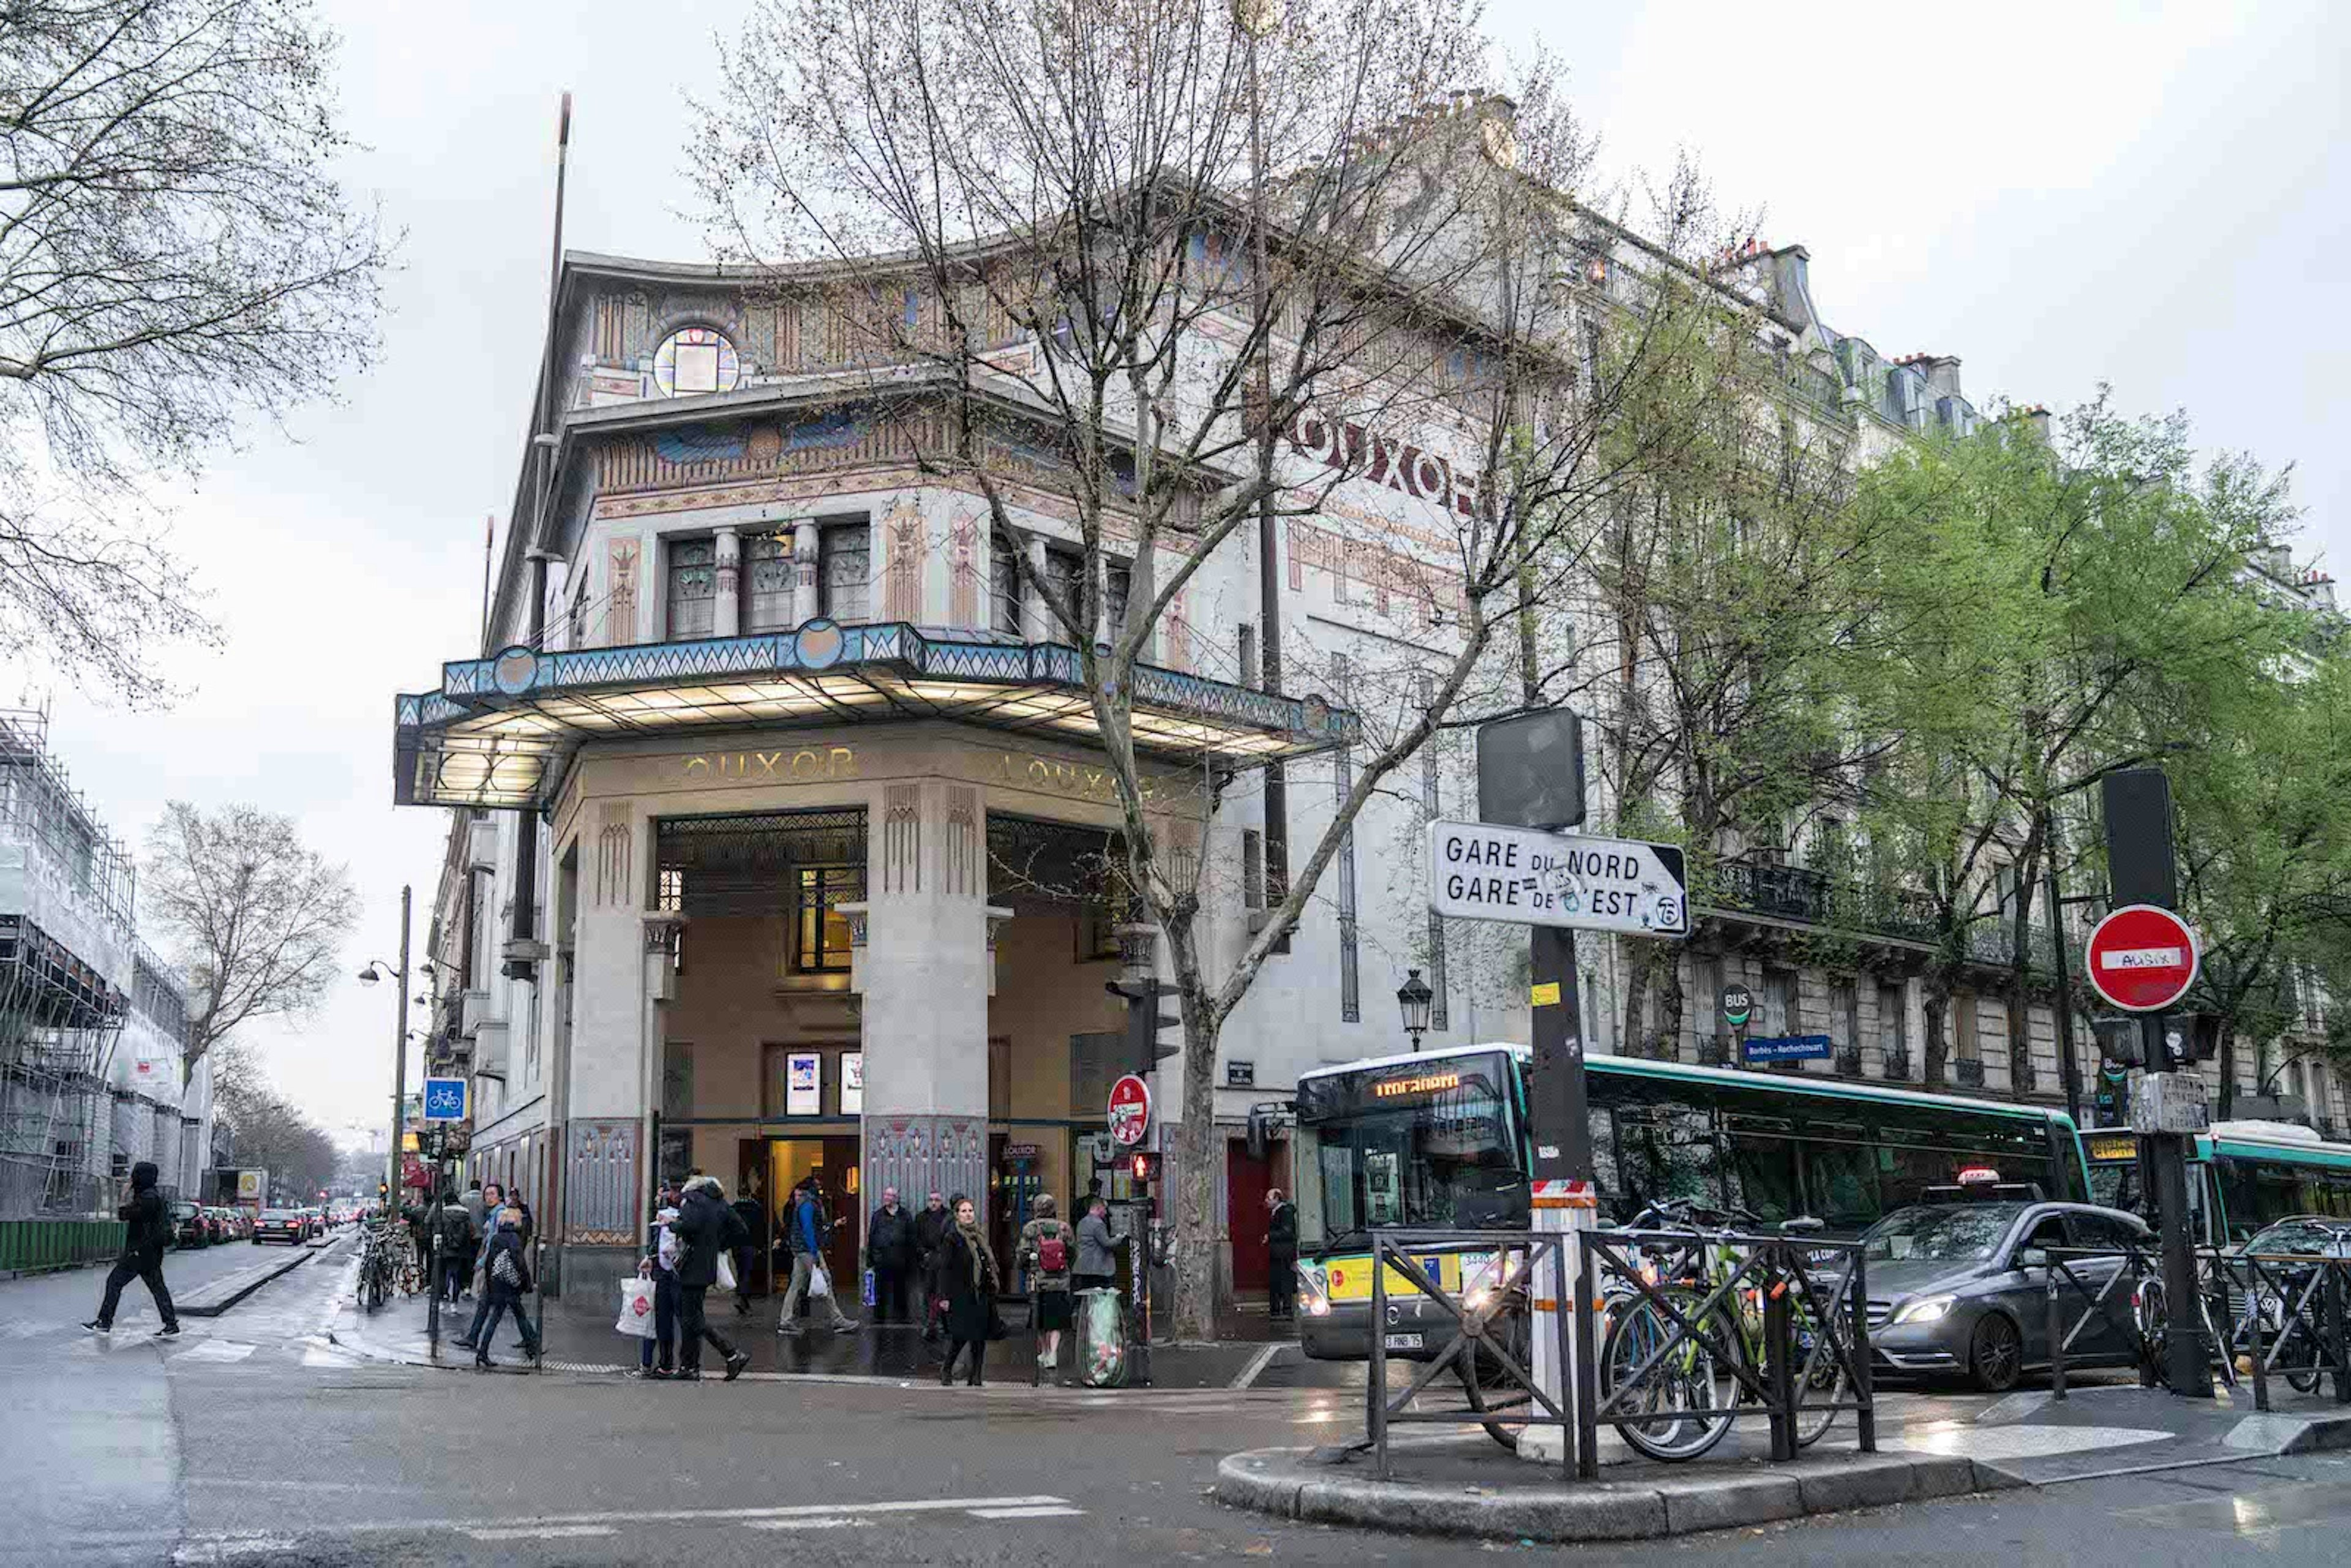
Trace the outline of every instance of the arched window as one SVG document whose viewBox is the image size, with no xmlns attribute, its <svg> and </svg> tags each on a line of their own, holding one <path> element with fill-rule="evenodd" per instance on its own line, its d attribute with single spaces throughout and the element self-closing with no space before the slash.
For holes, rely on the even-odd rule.
<svg viewBox="0 0 2351 1568">
<path fill-rule="evenodd" d="M 731 392 L 741 381 L 741 365 L 734 346 L 722 333 L 709 328 L 689 327 L 671 334 L 657 350 L 653 364 L 654 380 L 662 394 L 670 396 Z"/>
</svg>

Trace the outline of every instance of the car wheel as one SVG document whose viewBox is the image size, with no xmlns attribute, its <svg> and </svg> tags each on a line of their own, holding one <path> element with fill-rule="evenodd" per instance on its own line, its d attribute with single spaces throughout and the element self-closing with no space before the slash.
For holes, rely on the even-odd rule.
<svg viewBox="0 0 2351 1568">
<path fill-rule="evenodd" d="M 1990 1393 L 2006 1393 L 2014 1387 L 2021 1377 L 2022 1358 L 2021 1334 L 2012 1321 L 1995 1312 L 1987 1313 L 1976 1325 L 1970 1339 L 1970 1369 L 1978 1388 Z"/>
</svg>

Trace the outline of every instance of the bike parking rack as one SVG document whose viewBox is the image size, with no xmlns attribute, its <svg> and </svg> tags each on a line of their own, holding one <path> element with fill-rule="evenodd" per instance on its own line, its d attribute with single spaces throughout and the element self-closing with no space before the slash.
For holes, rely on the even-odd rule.
<svg viewBox="0 0 2351 1568">
<path fill-rule="evenodd" d="M 1558 1423 L 1565 1433 L 1576 1430 L 1571 1416 L 1540 1388 L 1531 1368 L 1489 1332 L 1522 1291 L 1531 1307 L 1538 1265 L 1549 1258 L 1553 1299 L 1559 1297 L 1570 1235 L 1520 1230 L 1446 1231 L 1382 1228 L 1372 1231 L 1372 1309 L 1366 1432 L 1379 1479 L 1390 1479 L 1388 1437 L 1391 1425 L 1409 1423 L 1458 1425 L 1492 1419 L 1495 1410 L 1414 1411 L 1410 1406 L 1447 1371 L 1474 1380 L 1480 1348 L 1492 1356 L 1520 1392 L 1500 1407 L 1504 1412 L 1523 1407 L 1527 1423 Z M 1446 1311 L 1458 1331 L 1446 1349 L 1426 1363 L 1401 1395 L 1391 1400 L 1386 1387 L 1389 1266 Z M 1489 1290 L 1485 1302 L 1473 1307 L 1430 1278 L 1416 1252 L 1492 1252 L 1506 1260 L 1498 1278 L 1475 1281 Z M 1568 1315 L 1555 1312 L 1559 1333 L 1556 1350 L 1561 1366 L 1569 1364 Z M 1563 1442 L 1562 1468 L 1576 1464 L 1573 1445 Z M 1530 1312 L 1529 1361 L 1533 1348 Z"/>
<path fill-rule="evenodd" d="M 2153 1386 L 2159 1379 L 2160 1365 L 2150 1337 L 2134 1311 L 2116 1317 L 2112 1298 L 2126 1281 L 2133 1300 L 2141 1281 L 2161 1278 L 2161 1260 L 2153 1245 L 2118 1249 L 2045 1249 L 2050 1267 L 2045 1293 L 2045 1329 L 2051 1348 L 2050 1363 L 2053 1400 L 2067 1400 L 2065 1357 L 2096 1317 L 2116 1330 L 2135 1349 L 2141 1385 Z M 2074 1267 L 2104 1260 L 2120 1260 L 2116 1271 L 2096 1290 Z M 2059 1288 L 2061 1281 L 2087 1304 L 2070 1330 L 2062 1332 L 2064 1294 Z"/>
<path fill-rule="evenodd" d="M 2256 1410 L 2271 1411 L 2269 1381 L 2276 1372 L 2311 1373 L 2330 1382 L 2334 1404 L 2351 1404 L 2351 1260 L 2285 1254 L 2256 1254 L 2199 1249 L 2199 1260 L 2223 1306 L 2219 1321 L 2228 1322 L 2228 1343 L 2219 1353 L 2231 1360 L 2242 1350 L 2251 1362 Z M 2311 1362 L 2281 1369 L 2276 1358 L 2298 1330 L 2307 1338 L 2314 1356 Z M 2271 1331 L 2261 1306 L 2266 1286 L 2281 1307 L 2281 1322 Z M 2227 1288 L 2232 1284 L 2242 1290 L 2245 1306 L 2241 1316 L 2227 1313 Z"/>
<path fill-rule="evenodd" d="M 1816 1238 L 1671 1229 L 1580 1233 L 1584 1285 L 1574 1302 L 1578 1470 L 1583 1479 L 1598 1475 L 1597 1427 L 1604 1423 L 1621 1428 L 1657 1420 L 1656 1412 L 1627 1412 L 1620 1408 L 1679 1347 L 1695 1344 L 1720 1362 L 1753 1404 L 1738 1403 L 1692 1419 L 1728 1422 L 1761 1414 L 1771 1422 L 1772 1460 L 1782 1462 L 1794 1458 L 1799 1412 L 1855 1412 L 1861 1452 L 1876 1452 L 1868 1331 L 1865 1263 L 1862 1243 Z M 1635 1299 L 1653 1307 L 1670 1325 L 1665 1342 L 1604 1402 L 1600 1398 L 1594 1284 L 1604 1273 L 1631 1287 Z M 1738 1292 L 1750 1288 L 1763 1293 L 1765 1357 L 1761 1375 L 1708 1327 L 1724 1310 L 1737 1311 Z M 1706 1279 L 1708 1249 L 1745 1249 L 1727 1277 L 1710 1286 L 1695 1309 L 1686 1314 L 1650 1278 L 1654 1272 Z M 1808 1402 L 1799 1397 L 1799 1382 L 1823 1353 L 1833 1355 L 1845 1373 L 1851 1396 L 1843 1401 Z M 1786 1289 L 1792 1283 L 1811 1311 L 1817 1335 L 1812 1356 L 1796 1369 L 1792 1312 Z M 1823 1291 L 1807 1264 L 1823 1254 L 1841 1255 L 1845 1264 L 1832 1286 Z M 1653 1250 L 1678 1259 L 1677 1268 L 1658 1271 L 1626 1256 L 1630 1252 Z"/>
</svg>

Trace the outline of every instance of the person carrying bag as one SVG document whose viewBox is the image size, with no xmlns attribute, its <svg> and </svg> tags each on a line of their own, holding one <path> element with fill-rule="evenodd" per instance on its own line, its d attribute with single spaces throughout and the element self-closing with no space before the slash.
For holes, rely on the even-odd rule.
<svg viewBox="0 0 2351 1568">
<path fill-rule="evenodd" d="M 1075 1233 L 1058 1216 L 1055 1199 L 1050 1195 L 1040 1195 L 1035 1199 L 1034 1217 L 1021 1229 L 1016 1254 L 1019 1264 L 1029 1272 L 1032 1298 L 1032 1330 L 1038 1347 L 1034 1382 L 1042 1382 L 1046 1375 L 1057 1368 L 1061 1337 L 1072 1322 L 1072 1267 L 1075 1252 Z"/>
</svg>

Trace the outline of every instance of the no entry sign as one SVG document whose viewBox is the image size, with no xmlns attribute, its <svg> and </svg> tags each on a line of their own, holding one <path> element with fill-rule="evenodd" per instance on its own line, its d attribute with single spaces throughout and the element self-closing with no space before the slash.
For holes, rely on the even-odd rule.
<svg viewBox="0 0 2351 1568">
<path fill-rule="evenodd" d="M 2086 976 L 2095 993 L 2116 1008 L 2136 1012 L 2160 1011 L 2179 1004 L 2197 977 L 2200 956 L 2194 930 L 2174 912 L 2151 904 L 2133 904 L 2116 909 L 2100 921 L 2090 936 L 2086 950 Z"/>
<path fill-rule="evenodd" d="M 1116 1081 L 1110 1093 L 1107 1108 L 1111 1136 L 1122 1146 L 1133 1147 L 1142 1143 L 1147 1131 L 1150 1114 L 1150 1092 L 1143 1078 L 1129 1073 Z"/>
</svg>

